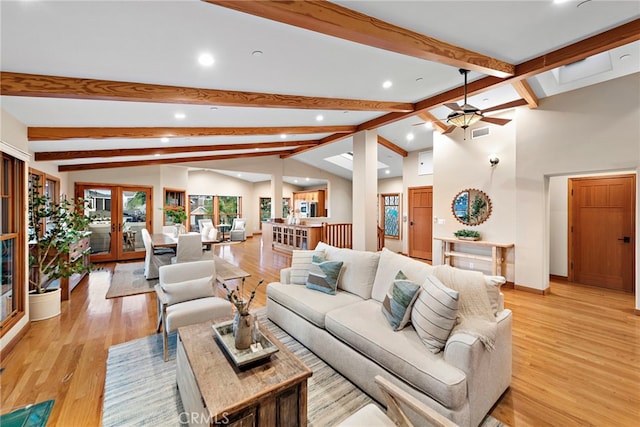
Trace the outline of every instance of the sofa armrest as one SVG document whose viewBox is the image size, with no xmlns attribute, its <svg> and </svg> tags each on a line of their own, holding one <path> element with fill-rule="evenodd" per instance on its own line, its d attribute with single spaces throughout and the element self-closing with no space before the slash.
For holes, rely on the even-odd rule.
<svg viewBox="0 0 640 427">
<path fill-rule="evenodd" d="M 281 269 L 280 274 L 280 283 L 286 284 L 290 284 L 290 276 L 291 268 L 289 267 L 287 268 L 285 268 Z"/>
<path fill-rule="evenodd" d="M 479 339 L 464 333 L 457 333 L 448 338 L 443 357 L 446 362 L 466 373 L 469 403 L 473 407 L 471 412 L 485 414 L 509 386 L 511 382 L 512 368 L 512 312 L 508 309 L 504 309 L 496 314 L 497 330 L 495 345 L 495 349 L 491 351 L 486 350 Z"/>
</svg>

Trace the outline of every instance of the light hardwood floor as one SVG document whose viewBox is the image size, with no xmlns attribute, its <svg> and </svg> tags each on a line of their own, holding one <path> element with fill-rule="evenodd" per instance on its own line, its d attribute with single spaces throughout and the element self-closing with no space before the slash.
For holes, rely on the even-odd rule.
<svg viewBox="0 0 640 427">
<path fill-rule="evenodd" d="M 633 295 L 553 281 L 550 295 L 544 296 L 508 289 L 504 290 L 506 306 L 514 311 L 513 340 L 513 378 L 511 386 L 491 412 L 494 417 L 512 426 L 638 426 L 640 417 L 640 316 L 634 315 Z M 114 264 L 101 265 L 102 270 L 94 272 L 72 292 L 71 300 L 63 303 L 61 316 L 32 324 L 28 332 L 9 355 L 1 361 L 1 412 L 6 413 L 13 408 L 48 399 L 56 399 L 48 426 L 100 426 L 107 351 L 109 346 L 155 333 L 156 309 L 155 294 L 148 294 L 106 300 L 105 296 Z M 259 236 L 241 244 L 217 248 L 217 254 L 253 274 L 246 283 L 247 293 L 260 277 L 267 282 L 278 280 L 280 269 L 290 264 L 290 257 L 263 247 Z M 256 295 L 257 306 L 265 304 L 264 284 Z"/>
</svg>

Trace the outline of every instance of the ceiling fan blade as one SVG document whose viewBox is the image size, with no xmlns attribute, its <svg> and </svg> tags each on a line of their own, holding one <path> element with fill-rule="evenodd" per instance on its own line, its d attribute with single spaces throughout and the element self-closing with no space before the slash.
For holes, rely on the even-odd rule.
<svg viewBox="0 0 640 427">
<path fill-rule="evenodd" d="M 447 129 L 443 132 L 441 133 L 444 134 L 448 134 L 450 133 L 458 127 L 452 125 L 452 126 L 447 127 Z"/>
<path fill-rule="evenodd" d="M 461 107 L 456 103 L 445 103 L 443 105 L 454 111 L 461 111 Z"/>
<path fill-rule="evenodd" d="M 506 119 L 494 117 L 484 117 L 479 120 L 486 122 L 502 126 L 510 122 L 512 120 L 510 119 Z"/>
<path fill-rule="evenodd" d="M 519 100 L 512 101 L 491 107 L 484 109 L 481 111 L 483 114 L 489 112 L 497 111 L 516 107 L 520 106 L 527 105 L 527 101 L 523 99 L 517 99 Z"/>
</svg>

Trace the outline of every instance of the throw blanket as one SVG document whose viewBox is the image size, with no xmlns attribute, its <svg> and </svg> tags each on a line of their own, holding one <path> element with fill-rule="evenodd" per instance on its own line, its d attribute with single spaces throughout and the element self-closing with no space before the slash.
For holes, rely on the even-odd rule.
<svg viewBox="0 0 640 427">
<path fill-rule="evenodd" d="M 483 274 L 479 272 L 457 269 L 444 264 L 435 267 L 434 274 L 444 285 L 459 292 L 459 307 L 456 325 L 453 329 L 451 334 L 458 332 L 463 332 L 480 339 L 486 349 L 490 351 L 494 349 L 497 330 L 497 321 L 492 311 Z"/>
</svg>

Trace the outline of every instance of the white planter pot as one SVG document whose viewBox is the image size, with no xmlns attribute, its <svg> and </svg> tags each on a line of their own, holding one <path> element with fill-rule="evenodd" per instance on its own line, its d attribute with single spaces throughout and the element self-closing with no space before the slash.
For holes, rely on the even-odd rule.
<svg viewBox="0 0 640 427">
<path fill-rule="evenodd" d="M 29 316 L 31 321 L 35 321 L 42 320 L 54 317 L 61 313 L 61 289 L 57 287 L 57 289 L 46 292 L 42 294 L 31 293 L 28 295 L 29 303 Z"/>
</svg>

